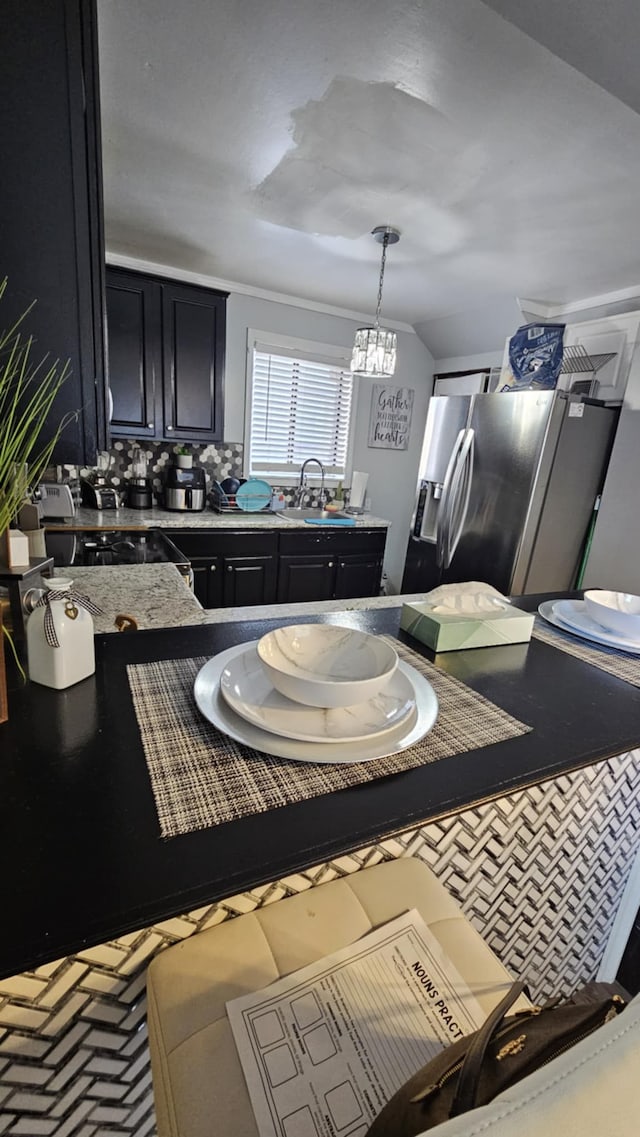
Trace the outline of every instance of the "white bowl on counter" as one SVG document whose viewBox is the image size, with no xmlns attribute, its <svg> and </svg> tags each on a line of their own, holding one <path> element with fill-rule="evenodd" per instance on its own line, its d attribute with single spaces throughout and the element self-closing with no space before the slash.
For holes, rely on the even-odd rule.
<svg viewBox="0 0 640 1137">
<path fill-rule="evenodd" d="M 363 702 L 377 694 L 385 687 L 397 667 L 398 657 L 393 647 L 381 638 L 358 630 L 327 624 L 305 624 L 279 628 L 265 635 L 258 643 L 257 650 L 262 666 L 276 690 L 290 699 L 309 706 L 329 708 L 344 707 Z"/>
<path fill-rule="evenodd" d="M 640 596 L 622 592 L 603 590 L 587 590 L 584 594 L 584 601 L 587 613 L 590 617 L 603 627 L 623 637 L 640 641 Z"/>
</svg>

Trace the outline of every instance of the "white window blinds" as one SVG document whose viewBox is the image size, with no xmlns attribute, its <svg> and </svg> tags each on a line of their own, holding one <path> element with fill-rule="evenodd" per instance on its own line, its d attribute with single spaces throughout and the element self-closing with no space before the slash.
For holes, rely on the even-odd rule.
<svg viewBox="0 0 640 1137">
<path fill-rule="evenodd" d="M 350 370 L 339 361 L 311 359 L 280 350 L 276 353 L 256 346 L 253 353 L 253 371 L 250 446 L 250 465 L 252 474 L 298 474 L 302 462 L 310 456 L 320 459 L 328 475 L 344 477 L 347 458 L 353 382 Z"/>
</svg>

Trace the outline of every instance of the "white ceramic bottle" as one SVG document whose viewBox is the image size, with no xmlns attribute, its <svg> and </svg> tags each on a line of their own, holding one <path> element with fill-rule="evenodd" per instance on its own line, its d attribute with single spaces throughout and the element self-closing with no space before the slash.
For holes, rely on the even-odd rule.
<svg viewBox="0 0 640 1137">
<path fill-rule="evenodd" d="M 80 681 L 95 672 L 94 629 L 91 613 L 75 599 L 72 590 L 73 581 L 67 578 L 53 577 L 43 583 L 50 600 L 34 608 L 26 624 L 29 678 L 34 682 L 56 689 L 63 689 Z"/>
</svg>

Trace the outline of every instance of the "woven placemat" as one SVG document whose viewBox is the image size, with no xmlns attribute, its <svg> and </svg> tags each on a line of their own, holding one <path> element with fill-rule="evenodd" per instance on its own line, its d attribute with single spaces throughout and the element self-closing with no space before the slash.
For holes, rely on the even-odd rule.
<svg viewBox="0 0 640 1137">
<path fill-rule="evenodd" d="M 640 686 L 640 656 L 629 654 L 621 650 L 602 645 L 596 646 L 571 635 L 548 623 L 541 616 L 536 616 L 533 632 L 534 637 L 639 688 Z"/>
<path fill-rule="evenodd" d="M 237 743 L 203 719 L 193 700 L 194 679 L 208 657 L 163 661 L 128 666 L 127 670 L 163 838 L 176 836 L 369 781 L 525 734 L 531 729 L 459 681 L 432 666 L 427 660 L 393 639 L 400 657 L 426 676 L 437 694 L 440 709 L 434 729 L 421 741 L 401 753 L 368 762 L 341 766 L 297 762 L 268 756 Z"/>
</svg>

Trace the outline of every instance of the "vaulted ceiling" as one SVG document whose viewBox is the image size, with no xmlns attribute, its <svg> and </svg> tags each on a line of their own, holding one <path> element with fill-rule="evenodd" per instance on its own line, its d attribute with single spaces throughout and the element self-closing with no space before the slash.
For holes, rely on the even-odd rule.
<svg viewBox="0 0 640 1137">
<path fill-rule="evenodd" d="M 265 0 L 98 0 L 107 254 L 135 257 L 223 280 L 365 313 L 374 307 L 380 250 L 369 234 L 375 224 L 393 224 L 403 237 L 389 253 L 383 316 L 413 325 L 435 354 L 461 354 L 464 328 L 484 321 L 486 338 L 496 313 L 516 319 L 515 296 L 562 303 L 640 282 L 640 83 L 634 57 L 640 40 L 640 7 L 635 0 L 535 0 Z"/>
</svg>

